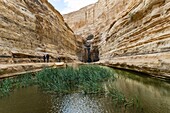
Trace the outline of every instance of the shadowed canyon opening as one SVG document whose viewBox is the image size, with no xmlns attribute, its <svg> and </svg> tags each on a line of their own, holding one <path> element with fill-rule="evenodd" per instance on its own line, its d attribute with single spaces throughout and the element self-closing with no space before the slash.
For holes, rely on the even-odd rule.
<svg viewBox="0 0 170 113">
<path fill-rule="evenodd" d="M 87 62 L 95 62 L 98 64 L 132 70 L 146 73 L 159 78 L 170 78 L 170 69 L 169 71 L 170 63 L 170 28 L 169 26 L 170 4 L 169 0 L 154 0 L 150 1 L 146 0 L 140 1 L 142 0 L 99 0 L 95 3 L 82 8 L 77 11 L 62 15 L 46 0 L 1 0 L 0 3 L 1 7 L 0 20 L 0 64 L 37 63 L 43 63 L 43 55 L 48 53 L 50 57 L 49 62 L 80 62 L 78 61 Z"/>
<path fill-rule="evenodd" d="M 91 34 L 86 37 L 88 38 L 83 39 L 82 44 L 81 42 L 82 45 L 80 51 L 80 52 L 81 53 L 77 54 L 79 58 L 80 61 L 85 62 L 95 62 L 99 61 L 99 53 L 98 44 L 97 46 L 94 42 L 94 36 Z"/>
<path fill-rule="evenodd" d="M 98 0 L 97 2 L 84 7 L 76 11 L 66 14 L 61 14 L 50 4 L 48 0 L 0 0 L 0 113 L 34 113 L 124 113 L 169 113 L 170 109 L 170 35 L 170 0 Z M 56 0 L 58 3 L 60 0 Z"/>
</svg>

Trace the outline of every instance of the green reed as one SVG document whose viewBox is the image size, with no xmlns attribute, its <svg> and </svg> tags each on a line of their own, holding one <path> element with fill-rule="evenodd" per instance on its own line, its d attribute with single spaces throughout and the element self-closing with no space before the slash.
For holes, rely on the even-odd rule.
<svg viewBox="0 0 170 113">
<path fill-rule="evenodd" d="M 59 93 L 63 93 L 72 91 L 73 90 L 77 90 L 81 91 L 82 90 L 87 93 L 93 93 L 102 92 L 103 90 L 102 85 L 101 83 L 105 81 L 107 79 L 111 77 L 113 77 L 113 73 L 107 68 L 104 68 L 100 66 L 94 65 L 83 65 L 76 69 L 75 69 L 72 67 L 63 68 L 59 69 L 46 69 L 38 73 L 37 74 L 36 76 L 37 82 L 41 88 L 42 88 L 49 91 L 54 91 Z"/>
<path fill-rule="evenodd" d="M 0 97 L 7 95 L 9 95 L 9 92 L 14 90 L 12 89 L 17 88 L 27 87 L 32 85 L 36 85 L 43 90 L 50 92 L 53 92 L 61 94 L 71 93 L 73 91 L 80 91 L 86 93 L 84 94 L 91 93 L 96 93 L 94 94 L 101 93 L 105 93 L 105 90 L 102 84 L 110 80 L 114 81 L 115 79 L 113 71 L 109 68 L 101 66 L 95 65 L 83 65 L 76 68 L 71 67 L 63 68 L 59 68 L 53 69 L 49 68 L 33 74 L 30 73 L 22 75 L 12 78 L 8 78 L 0 81 Z M 124 108 L 126 108 L 130 106 L 134 106 L 135 101 L 133 100 L 135 99 L 127 99 L 122 93 L 115 89 L 111 89 L 108 94 L 112 99 L 114 104 L 117 106 L 124 106 Z"/>
<path fill-rule="evenodd" d="M 0 80 L 0 97 L 1 97 L 5 96 L 10 95 L 8 94 L 16 88 L 27 87 L 32 85 L 35 84 L 35 83 L 32 76 L 29 75 L 31 74 L 23 74 L 23 75 L 11 78 L 7 78 L 2 80 Z"/>
</svg>

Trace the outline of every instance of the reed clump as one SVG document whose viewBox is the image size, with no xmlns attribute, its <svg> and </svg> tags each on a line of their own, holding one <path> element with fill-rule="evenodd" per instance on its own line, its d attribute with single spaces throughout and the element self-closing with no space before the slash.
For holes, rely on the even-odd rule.
<svg viewBox="0 0 170 113">
<path fill-rule="evenodd" d="M 74 90 L 79 91 L 83 91 L 86 93 L 94 93 L 103 92 L 102 83 L 103 82 L 107 79 L 113 77 L 114 77 L 112 71 L 107 68 L 95 65 L 83 65 L 76 69 L 75 69 L 72 67 L 63 68 L 59 69 L 46 69 L 40 72 L 36 75 L 36 79 L 39 86 L 44 89 L 50 91 L 54 91 L 60 93 L 66 93 Z"/>
<path fill-rule="evenodd" d="M 12 78 L 8 78 L 1 80 L 0 81 L 0 97 L 6 96 L 10 94 L 9 93 L 15 89 L 16 88 L 18 88 L 27 87 L 35 84 L 35 80 L 34 82 L 32 75 L 31 77 L 29 72 L 28 74 L 26 74 Z"/>
<path fill-rule="evenodd" d="M 114 81 L 114 79 L 113 72 L 108 68 L 95 65 L 82 65 L 75 69 L 76 68 L 70 67 L 65 68 L 47 69 L 43 69 L 42 71 L 38 72 L 33 76 L 30 75 L 31 73 L 26 74 L 12 78 L 8 78 L 0 81 L 0 97 L 5 96 L 3 95 L 8 95 L 10 91 L 11 91 L 15 88 L 20 88 L 29 86 L 33 85 L 37 85 L 38 86 L 42 89 L 49 92 L 65 93 L 69 93 L 72 91 L 82 91 L 85 93 L 99 93 L 104 92 L 103 85 L 102 87 L 102 82 L 104 82 L 109 78 L 113 78 Z"/>
<path fill-rule="evenodd" d="M 109 68 L 101 66 L 95 65 L 82 65 L 77 68 L 69 67 L 65 68 L 47 69 L 43 69 L 42 71 L 35 73 L 34 74 L 30 73 L 15 77 L 16 78 L 8 78 L 0 81 L 0 97 L 2 97 L 8 95 L 13 89 L 18 88 L 27 87 L 33 85 L 35 85 L 44 90 L 48 92 L 53 93 L 64 94 L 74 92 L 83 92 L 86 94 L 100 94 L 105 93 L 105 89 L 103 84 L 110 80 L 114 81 L 115 77 L 113 71 Z M 115 89 L 111 89 L 108 94 L 112 99 L 116 106 L 124 106 L 125 108 L 129 106 L 134 106 L 134 101 L 132 100 L 128 100 L 122 93 Z"/>
</svg>

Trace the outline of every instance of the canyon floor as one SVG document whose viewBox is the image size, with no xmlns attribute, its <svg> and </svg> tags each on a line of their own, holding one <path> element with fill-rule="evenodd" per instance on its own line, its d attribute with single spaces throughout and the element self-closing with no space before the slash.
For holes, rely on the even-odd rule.
<svg viewBox="0 0 170 113">
<path fill-rule="evenodd" d="M 43 68 L 47 68 L 51 67 L 49 68 L 65 67 L 66 65 L 66 63 L 62 62 L 52 62 L 48 63 L 28 63 L 12 64 L 0 64 L 0 79 L 4 78 L 18 75 L 32 72 L 36 72 L 42 70 Z"/>
</svg>

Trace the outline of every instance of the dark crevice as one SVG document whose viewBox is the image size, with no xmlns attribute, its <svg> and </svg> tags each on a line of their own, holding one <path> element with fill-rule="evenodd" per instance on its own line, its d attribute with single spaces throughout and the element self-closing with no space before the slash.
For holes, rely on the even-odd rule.
<svg viewBox="0 0 170 113">
<path fill-rule="evenodd" d="M 93 62 L 99 61 L 99 52 L 98 45 L 97 47 L 93 40 L 94 38 L 95 37 L 91 34 L 89 35 L 88 35 L 86 39 L 84 41 L 82 47 L 81 54 L 82 55 L 78 56 L 82 58 L 78 58 L 83 62 L 90 62 L 88 63 Z"/>
</svg>

